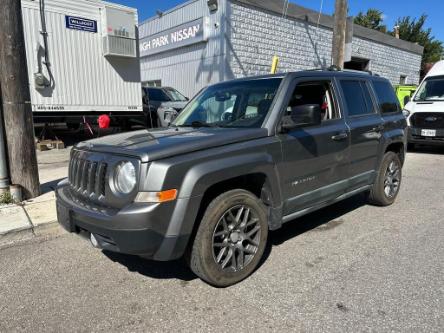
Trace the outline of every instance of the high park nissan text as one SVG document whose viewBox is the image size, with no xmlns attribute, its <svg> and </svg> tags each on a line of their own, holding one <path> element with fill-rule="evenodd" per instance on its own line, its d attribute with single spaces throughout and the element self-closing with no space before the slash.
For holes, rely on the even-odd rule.
<svg viewBox="0 0 444 333">
<path fill-rule="evenodd" d="M 382 206 L 392 205 L 400 189 L 406 146 L 406 121 L 389 80 L 365 73 L 332 70 L 301 72 L 248 78 L 216 84 L 201 91 L 184 109 L 168 128 L 125 133 L 80 143 L 72 150 L 68 178 L 60 183 L 56 191 L 58 222 L 70 232 L 88 232 L 94 246 L 106 250 L 138 255 L 155 260 L 165 261 L 185 257 L 194 273 L 214 286 L 230 286 L 248 277 L 258 265 L 266 247 L 268 233 L 301 216 L 360 193 L 368 193 L 369 202 Z"/>
</svg>

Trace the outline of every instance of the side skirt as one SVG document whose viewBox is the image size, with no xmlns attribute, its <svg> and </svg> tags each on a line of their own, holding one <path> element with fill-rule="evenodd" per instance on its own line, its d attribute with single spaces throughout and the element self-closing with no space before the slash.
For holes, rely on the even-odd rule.
<svg viewBox="0 0 444 333">
<path fill-rule="evenodd" d="M 316 205 L 293 213 L 285 216 L 282 219 L 283 223 L 286 223 L 303 216 L 333 204 L 351 197 L 358 194 L 366 191 L 371 189 L 372 185 L 368 185 L 361 187 L 350 192 L 345 193 L 333 200 Z"/>
</svg>

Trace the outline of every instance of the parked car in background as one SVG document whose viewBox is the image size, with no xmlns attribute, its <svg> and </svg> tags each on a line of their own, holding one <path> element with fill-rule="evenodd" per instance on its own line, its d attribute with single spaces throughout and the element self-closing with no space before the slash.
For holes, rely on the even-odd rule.
<svg viewBox="0 0 444 333">
<path fill-rule="evenodd" d="M 81 143 L 72 149 L 68 178 L 59 184 L 56 192 L 58 221 L 68 232 L 89 232 L 92 244 L 100 249 L 138 255 L 162 261 L 186 258 L 193 272 L 212 285 L 223 287 L 239 282 L 250 275 L 259 265 L 266 246 L 269 230 L 275 230 L 299 217 L 360 193 L 367 193 L 371 204 L 387 206 L 394 202 L 400 190 L 406 143 L 406 121 L 389 80 L 368 74 L 337 71 L 308 71 L 241 79 L 217 84 L 204 89 L 185 108 L 168 128 L 126 133 Z"/>
<path fill-rule="evenodd" d="M 409 127 L 408 143 L 412 146 L 419 144 L 444 145 L 444 61 L 440 61 L 433 66 L 420 85 L 410 102 L 404 108 L 404 114 L 407 118 Z"/>
<path fill-rule="evenodd" d="M 402 108 L 404 108 L 406 104 L 410 101 L 415 92 L 418 86 L 414 85 L 398 85 L 394 87 L 395 89 L 396 94 Z"/>
<path fill-rule="evenodd" d="M 188 98 L 186 97 L 175 89 L 170 87 L 142 87 L 143 103 L 143 107 L 148 127 L 152 128 L 157 127 L 166 127 L 173 121 L 188 102 Z"/>
</svg>

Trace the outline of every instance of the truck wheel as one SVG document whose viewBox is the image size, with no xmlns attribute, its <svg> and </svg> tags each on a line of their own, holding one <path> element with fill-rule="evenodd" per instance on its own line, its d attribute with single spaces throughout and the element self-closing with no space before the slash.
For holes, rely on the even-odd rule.
<svg viewBox="0 0 444 333">
<path fill-rule="evenodd" d="M 377 178 L 371 190 L 369 198 L 370 203 L 380 206 L 387 206 L 393 204 L 399 192 L 402 178 L 402 164 L 397 154 L 393 152 L 387 152 L 383 158 Z"/>
<path fill-rule="evenodd" d="M 250 275 L 258 265 L 265 249 L 268 235 L 268 226 L 266 208 L 258 198 L 250 192 L 238 189 L 229 191 L 219 196 L 212 201 L 206 210 L 199 227 L 191 250 L 190 267 L 192 271 L 202 279 L 212 285 L 219 287 L 226 287 L 238 283 Z"/>
</svg>

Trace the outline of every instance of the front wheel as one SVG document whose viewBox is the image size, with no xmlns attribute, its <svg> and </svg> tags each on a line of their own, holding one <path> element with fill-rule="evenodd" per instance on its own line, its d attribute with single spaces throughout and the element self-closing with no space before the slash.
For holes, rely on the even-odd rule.
<svg viewBox="0 0 444 333">
<path fill-rule="evenodd" d="M 218 287 L 226 287 L 238 283 L 250 275 L 258 265 L 265 250 L 268 233 L 268 226 L 266 209 L 262 202 L 252 193 L 244 190 L 231 190 L 215 198 L 207 208 L 197 232 L 191 251 L 190 266 L 193 272 L 206 282 Z"/>
<path fill-rule="evenodd" d="M 383 158 L 377 178 L 371 190 L 369 199 L 370 203 L 380 206 L 387 206 L 393 204 L 399 192 L 402 178 L 402 164 L 397 154 L 393 152 L 387 152 Z"/>
</svg>

